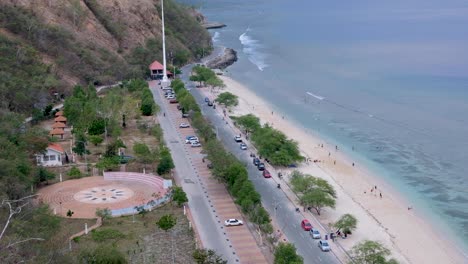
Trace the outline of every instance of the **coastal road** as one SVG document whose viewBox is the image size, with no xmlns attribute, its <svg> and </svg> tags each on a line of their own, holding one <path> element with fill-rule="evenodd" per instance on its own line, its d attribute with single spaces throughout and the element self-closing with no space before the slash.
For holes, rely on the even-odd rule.
<svg viewBox="0 0 468 264">
<path fill-rule="evenodd" d="M 224 122 L 222 114 L 210 107 L 208 107 L 204 101 L 204 95 L 187 79 L 192 66 L 187 66 L 183 68 L 182 79 L 201 107 L 203 114 L 212 124 L 217 132 L 218 137 L 225 147 L 244 163 L 247 165 L 249 176 L 255 186 L 256 190 L 261 194 L 263 204 L 265 208 L 276 222 L 291 243 L 295 245 L 300 255 L 304 257 L 305 263 L 341 263 L 331 252 L 323 252 L 318 248 L 317 241 L 311 238 L 309 234 L 301 229 L 300 223 L 303 218 L 302 214 L 295 212 L 295 208 L 283 191 L 277 189 L 276 183 L 271 178 L 266 180 L 252 163 L 252 158 L 249 156 L 250 150 L 244 151 L 240 149 L 239 144 L 234 141 L 235 131 Z"/>
<path fill-rule="evenodd" d="M 199 184 L 195 184 L 198 180 L 194 167 L 189 157 L 185 148 L 185 142 L 181 143 L 181 139 L 179 134 L 173 123 L 175 118 L 169 110 L 159 94 L 159 88 L 156 81 L 150 81 L 150 89 L 156 102 L 161 108 L 161 112 L 167 113 L 165 117 L 160 115 L 158 117 L 160 125 L 164 133 L 164 138 L 168 147 L 171 151 L 176 169 L 176 173 L 177 181 L 181 183 L 183 188 L 187 195 L 189 201 L 188 204 L 191 209 L 192 216 L 201 239 L 205 248 L 213 249 L 220 255 L 230 263 L 236 263 L 236 259 L 233 255 L 229 243 L 225 240 L 221 229 L 213 228 L 218 225 L 217 220 L 211 211 L 209 202 L 203 194 L 202 188 Z"/>
</svg>

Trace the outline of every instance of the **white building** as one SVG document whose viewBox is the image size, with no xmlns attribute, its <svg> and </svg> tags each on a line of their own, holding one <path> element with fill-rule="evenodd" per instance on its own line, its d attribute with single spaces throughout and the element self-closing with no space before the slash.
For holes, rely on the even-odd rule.
<svg viewBox="0 0 468 264">
<path fill-rule="evenodd" d="M 64 152 L 62 146 L 56 143 L 51 143 L 46 149 L 44 153 L 36 155 L 37 165 L 42 166 L 62 166 L 63 162 L 63 158 Z"/>
</svg>

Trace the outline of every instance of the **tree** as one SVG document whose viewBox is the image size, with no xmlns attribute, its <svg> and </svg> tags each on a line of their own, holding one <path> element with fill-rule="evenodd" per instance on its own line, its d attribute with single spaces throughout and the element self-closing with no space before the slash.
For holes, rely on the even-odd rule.
<svg viewBox="0 0 468 264">
<path fill-rule="evenodd" d="M 174 201 L 180 206 L 185 203 L 189 201 L 188 200 L 186 193 L 183 191 L 182 187 L 176 187 L 173 189 L 172 200 Z"/>
<path fill-rule="evenodd" d="M 103 137 L 99 135 L 92 135 L 88 136 L 89 141 L 95 146 L 97 146 L 103 142 Z"/>
<path fill-rule="evenodd" d="M 165 231 L 167 231 L 176 225 L 176 219 L 173 215 L 169 214 L 167 215 L 165 215 L 160 218 L 157 223 L 158 226 Z"/>
<path fill-rule="evenodd" d="M 104 224 L 105 220 L 106 220 L 112 217 L 112 213 L 110 209 L 109 208 L 105 208 L 103 209 L 97 208 L 95 214 L 102 219 L 102 223 Z"/>
<path fill-rule="evenodd" d="M 102 118 L 95 118 L 91 123 L 88 128 L 88 134 L 91 135 L 101 135 L 105 133 L 106 125 L 106 120 Z"/>
<path fill-rule="evenodd" d="M 252 114 L 248 114 L 236 118 L 236 123 L 249 132 L 254 132 L 260 128 L 261 128 L 260 122 L 259 118 L 255 116 Z"/>
<path fill-rule="evenodd" d="M 138 211 L 138 214 L 142 215 L 143 219 L 145 216 L 148 212 L 148 210 L 146 210 L 144 206 L 135 206 L 134 209 Z"/>
<path fill-rule="evenodd" d="M 278 246 L 276 247 L 274 255 L 274 264 L 300 264 L 304 263 L 303 258 L 299 255 L 297 254 L 296 249 L 294 245 L 290 243 L 286 243 L 280 242 Z"/>
<path fill-rule="evenodd" d="M 42 168 L 39 168 L 37 175 L 37 183 L 40 183 L 45 181 L 48 185 L 48 181 L 51 180 L 55 178 L 55 174 L 51 172 L 46 169 L 41 167 Z"/>
<path fill-rule="evenodd" d="M 213 77 L 209 78 L 206 82 L 206 84 L 210 85 L 212 88 L 221 87 L 219 88 L 225 87 L 225 85 L 223 81 L 215 75 Z"/>
<path fill-rule="evenodd" d="M 92 251 L 84 250 L 80 253 L 79 257 L 82 263 L 97 264 L 126 264 L 127 261 L 123 253 L 118 250 L 115 246 L 109 245 L 101 245 Z"/>
<path fill-rule="evenodd" d="M 349 214 L 344 214 L 340 219 L 333 224 L 333 226 L 339 230 L 343 229 L 343 232 L 347 234 L 351 234 L 354 229 L 356 229 L 357 224 L 357 220 L 353 215 Z"/>
<path fill-rule="evenodd" d="M 133 150 L 138 160 L 144 164 L 149 164 L 156 161 L 157 159 L 157 155 L 156 151 L 152 152 L 146 144 L 142 143 L 135 143 L 133 147 Z"/>
<path fill-rule="evenodd" d="M 387 257 L 392 253 L 388 249 L 378 242 L 369 240 L 366 240 L 356 245 L 352 249 L 352 255 L 353 263 L 368 264 L 399 264 L 395 259 L 391 259 L 387 260 Z"/>
<path fill-rule="evenodd" d="M 315 209 L 318 215 L 320 215 L 321 209 L 324 207 L 328 207 L 335 208 L 335 201 L 336 193 L 333 187 L 325 180 L 306 174 L 304 174 L 298 171 L 294 171 L 291 178 L 290 182 L 292 186 L 293 191 L 299 196 L 299 202 L 304 208 L 311 207 Z"/>
<path fill-rule="evenodd" d="M 220 104 L 227 106 L 225 107 L 237 106 L 238 104 L 238 97 L 235 95 L 229 92 L 224 92 L 220 94 L 219 95 L 219 96 L 214 100 Z"/>
<path fill-rule="evenodd" d="M 76 136 L 75 145 L 72 150 L 80 156 L 91 153 L 86 149 L 86 138 L 84 134 L 85 133 L 79 132 Z"/>
<path fill-rule="evenodd" d="M 167 147 L 163 147 L 161 150 L 160 155 L 161 156 L 160 161 L 157 168 L 157 173 L 160 175 L 162 175 L 168 172 L 175 167 L 169 150 Z"/>
<path fill-rule="evenodd" d="M 227 264 L 227 261 L 223 259 L 222 258 L 221 256 L 217 255 L 215 251 L 211 249 L 196 249 L 192 255 L 194 259 L 197 264 Z"/>
</svg>

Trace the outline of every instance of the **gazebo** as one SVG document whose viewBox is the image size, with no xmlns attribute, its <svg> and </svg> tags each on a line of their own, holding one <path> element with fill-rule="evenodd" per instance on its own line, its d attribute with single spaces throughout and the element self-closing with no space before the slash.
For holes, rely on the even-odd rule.
<svg viewBox="0 0 468 264">
<path fill-rule="evenodd" d="M 150 71 L 151 79 L 155 80 L 159 80 L 163 78 L 163 71 L 164 67 L 163 66 L 160 62 L 156 61 L 154 61 L 149 67 Z M 166 73 L 168 78 L 172 78 L 172 74 L 173 75 L 170 71 L 166 70 Z"/>
<path fill-rule="evenodd" d="M 61 122 L 65 124 L 66 124 L 67 120 L 67 118 L 63 116 L 59 116 L 55 118 L 54 121 L 57 122 Z"/>
<path fill-rule="evenodd" d="M 61 122 L 57 122 L 53 124 L 52 127 L 53 129 L 58 128 L 63 130 L 66 126 L 64 123 Z"/>
<path fill-rule="evenodd" d="M 52 136 L 60 136 L 61 139 L 63 139 L 64 131 L 63 129 L 59 128 L 54 128 L 49 134 Z"/>
</svg>

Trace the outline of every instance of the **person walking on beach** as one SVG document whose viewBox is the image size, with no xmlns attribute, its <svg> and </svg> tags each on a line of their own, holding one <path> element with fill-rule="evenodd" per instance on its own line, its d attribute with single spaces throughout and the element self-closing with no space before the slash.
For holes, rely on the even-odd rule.
<svg viewBox="0 0 468 264">
<path fill-rule="evenodd" d="M 381 191 L 380 194 L 380 198 L 383 198 L 382 195 Z"/>
<path fill-rule="evenodd" d="M 163 116 L 165 117 L 166 116 L 164 111 Z"/>
</svg>

